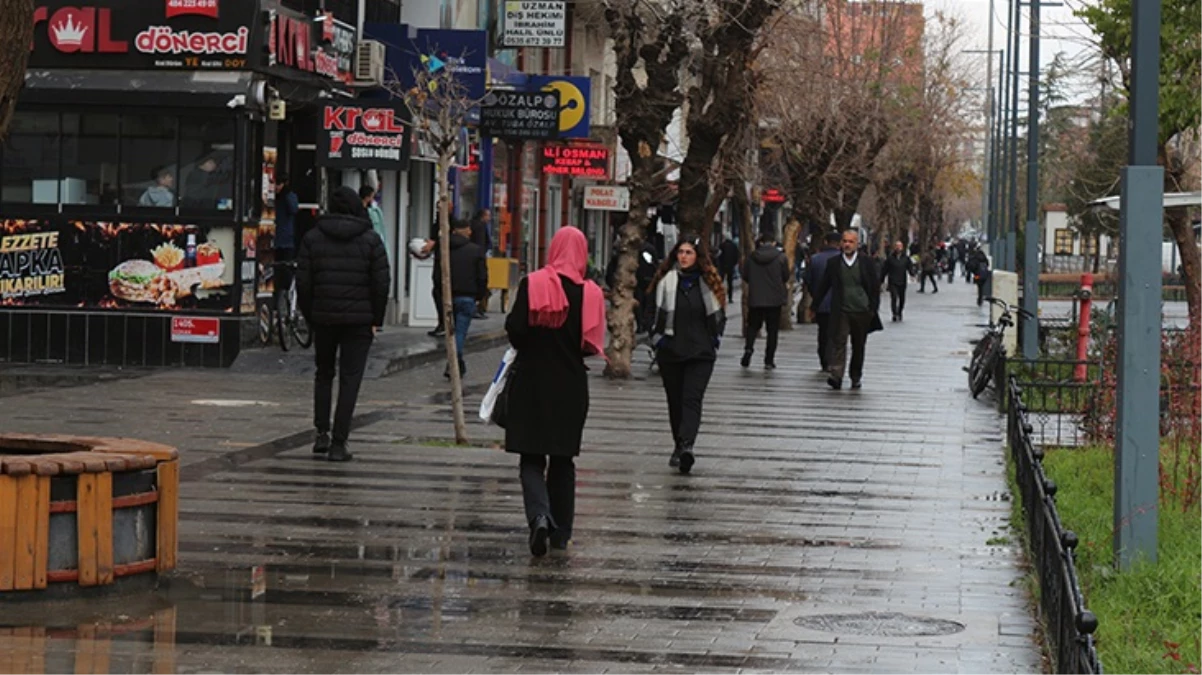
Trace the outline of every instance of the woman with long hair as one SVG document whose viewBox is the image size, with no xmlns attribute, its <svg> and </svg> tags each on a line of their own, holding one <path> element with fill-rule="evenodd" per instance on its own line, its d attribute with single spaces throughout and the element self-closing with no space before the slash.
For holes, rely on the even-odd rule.
<svg viewBox="0 0 1202 675">
<path fill-rule="evenodd" d="M 603 353 L 605 325 L 604 294 L 596 284 L 585 279 L 588 256 L 586 237 L 575 227 L 563 227 L 552 238 L 546 265 L 521 281 L 515 301 L 505 325 L 509 340 L 518 353 L 510 374 L 505 442 L 507 452 L 520 454 L 520 476 L 527 520 L 530 528 L 529 549 L 534 556 L 544 556 L 550 548 L 565 550 L 572 535 L 576 477 L 574 459 L 580 453 L 582 434 L 589 407 L 589 392 L 584 357 Z"/>
<path fill-rule="evenodd" d="M 661 266 L 648 292 L 655 297 L 656 318 L 652 332 L 660 372 L 667 397 L 674 448 L 668 465 L 689 474 L 695 462 L 694 447 L 701 420 L 703 398 L 712 373 L 725 323 L 726 297 L 719 272 L 714 268 L 699 238 L 679 241 Z"/>
</svg>

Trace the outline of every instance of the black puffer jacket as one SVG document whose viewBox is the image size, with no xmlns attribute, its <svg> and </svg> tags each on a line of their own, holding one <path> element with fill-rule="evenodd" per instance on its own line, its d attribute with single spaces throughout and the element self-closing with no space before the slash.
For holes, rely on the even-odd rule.
<svg viewBox="0 0 1202 675">
<path fill-rule="evenodd" d="M 784 253 L 774 245 L 766 244 L 758 247 L 744 262 L 742 273 L 749 292 L 746 300 L 748 308 L 762 308 L 783 307 L 788 301 L 787 285 L 789 276 L 788 260 Z"/>
<path fill-rule="evenodd" d="M 450 239 L 452 289 L 453 297 L 467 296 L 479 299 L 487 289 L 488 281 L 487 264 L 483 248 L 461 235 L 453 233 Z"/>
<path fill-rule="evenodd" d="M 390 273 L 385 246 L 368 219 L 344 214 L 328 214 L 320 217 L 316 225 L 303 239 L 299 250 L 297 276 L 298 303 L 303 314 L 310 323 L 322 325 L 383 325 L 390 282 Z"/>
</svg>

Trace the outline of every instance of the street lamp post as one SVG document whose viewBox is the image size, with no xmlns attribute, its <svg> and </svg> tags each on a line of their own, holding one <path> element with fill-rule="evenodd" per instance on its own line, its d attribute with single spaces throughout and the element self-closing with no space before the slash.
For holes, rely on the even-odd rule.
<svg viewBox="0 0 1202 675">
<path fill-rule="evenodd" d="M 1038 179 L 1040 36 L 1040 0 L 1031 0 L 1030 9 L 1029 63 L 1028 69 L 1029 85 L 1028 118 L 1026 220 L 1024 237 L 1023 308 L 1031 314 L 1023 317 L 1022 350 L 1025 360 L 1035 360 L 1038 356 L 1038 300 L 1040 227 L 1038 219 L 1039 184 Z"/>
</svg>

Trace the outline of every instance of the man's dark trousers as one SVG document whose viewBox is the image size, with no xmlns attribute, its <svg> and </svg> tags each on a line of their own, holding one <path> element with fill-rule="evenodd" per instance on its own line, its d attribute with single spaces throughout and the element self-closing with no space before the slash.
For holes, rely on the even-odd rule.
<svg viewBox="0 0 1202 675">
<path fill-rule="evenodd" d="M 830 333 L 831 313 L 820 312 L 815 314 L 815 319 L 818 327 L 817 340 L 818 345 L 817 349 L 820 361 L 820 365 L 823 371 L 829 370 L 831 337 Z"/>
<path fill-rule="evenodd" d="M 779 330 L 782 308 L 774 307 L 748 308 L 748 327 L 745 342 L 745 351 L 749 353 L 753 351 L 757 335 L 762 325 L 767 328 L 767 341 L 765 355 L 765 363 L 773 363 L 778 344 Z"/>
<path fill-rule="evenodd" d="M 906 285 L 901 285 L 889 284 L 889 291 L 891 298 L 891 304 L 892 316 L 898 318 L 902 317 L 905 305 L 905 301 Z"/>
<path fill-rule="evenodd" d="M 933 288 L 933 292 L 938 293 L 938 286 L 936 278 L 938 276 L 933 272 L 922 272 L 920 278 L 920 292 L 925 292 L 925 287 L 927 279 L 930 279 Z"/>
<path fill-rule="evenodd" d="M 734 290 L 734 268 L 723 270 L 723 279 L 728 295 L 728 302 L 733 302 Z"/>
<path fill-rule="evenodd" d="M 873 314 L 869 312 L 856 313 L 842 312 L 833 330 L 831 352 L 830 374 L 837 381 L 842 381 L 847 362 L 847 349 L 849 336 L 851 341 L 852 351 L 850 369 L 850 377 L 853 382 L 859 382 L 862 376 L 867 335 L 872 323 Z"/>
<path fill-rule="evenodd" d="M 349 436 L 351 422 L 364 373 L 369 350 L 373 340 L 372 327 L 365 325 L 316 325 L 314 329 L 316 368 L 314 396 L 314 425 L 319 432 L 331 432 L 330 419 L 332 392 L 336 361 L 339 384 L 338 400 L 332 431 L 333 444 L 345 444 Z"/>
</svg>

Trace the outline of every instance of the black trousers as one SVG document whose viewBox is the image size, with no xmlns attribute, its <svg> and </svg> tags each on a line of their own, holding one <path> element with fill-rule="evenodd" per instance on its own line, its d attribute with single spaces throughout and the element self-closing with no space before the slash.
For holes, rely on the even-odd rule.
<svg viewBox="0 0 1202 675">
<path fill-rule="evenodd" d="M 371 327 L 364 325 L 316 325 L 314 329 L 316 370 L 314 397 L 314 425 L 319 432 L 331 432 L 330 418 L 333 382 L 337 365 L 339 384 L 338 400 L 332 431 L 332 441 L 336 444 L 343 444 L 347 441 L 373 335 Z"/>
<path fill-rule="evenodd" d="M 817 339 L 817 349 L 820 361 L 820 365 L 823 370 L 828 370 L 830 361 L 830 333 L 831 313 L 816 313 L 815 316 L 818 328 Z"/>
<path fill-rule="evenodd" d="M 547 455 L 522 453 L 520 461 L 520 475 L 527 521 L 531 526 L 537 516 L 546 516 L 550 522 L 553 542 L 564 545 L 571 539 L 574 517 L 576 473 L 573 456 L 549 456 L 549 468 Z"/>
<path fill-rule="evenodd" d="M 892 316 L 899 317 L 903 315 L 905 304 L 906 285 L 901 285 L 889 284 L 889 291 L 891 299 L 891 304 Z"/>
<path fill-rule="evenodd" d="M 749 308 L 747 334 L 745 338 L 745 352 L 753 352 L 758 333 L 761 327 L 766 327 L 767 335 L 767 340 L 765 356 L 765 363 L 774 363 L 775 354 L 777 349 L 781 314 L 781 308 L 777 307 L 767 308 Z"/>
<path fill-rule="evenodd" d="M 925 292 L 926 279 L 930 278 L 934 293 L 938 291 L 938 285 L 936 280 L 937 274 L 933 272 L 922 272 L 920 279 L 920 292 Z"/>
<path fill-rule="evenodd" d="M 728 295 L 728 302 L 733 302 L 734 290 L 734 269 L 723 270 L 723 279 Z"/>
<path fill-rule="evenodd" d="M 432 290 L 432 296 L 436 310 L 437 318 L 437 325 L 435 329 L 437 331 L 445 330 L 445 325 L 442 301 L 441 287 L 436 285 Z"/>
<path fill-rule="evenodd" d="M 853 382 L 858 382 L 862 377 L 867 335 L 872 322 L 872 314 L 867 312 L 863 313 L 855 313 L 841 312 L 838 323 L 833 329 L 831 352 L 830 374 L 836 381 L 842 381 L 847 363 L 847 346 L 850 337 L 852 351 L 850 369 L 850 377 Z"/>
<path fill-rule="evenodd" d="M 695 443 L 701 422 L 703 398 L 714 368 L 714 362 L 707 360 L 692 360 L 680 362 L 661 362 L 659 368 L 667 398 L 671 428 L 674 440 L 677 444 L 691 446 Z"/>
</svg>

